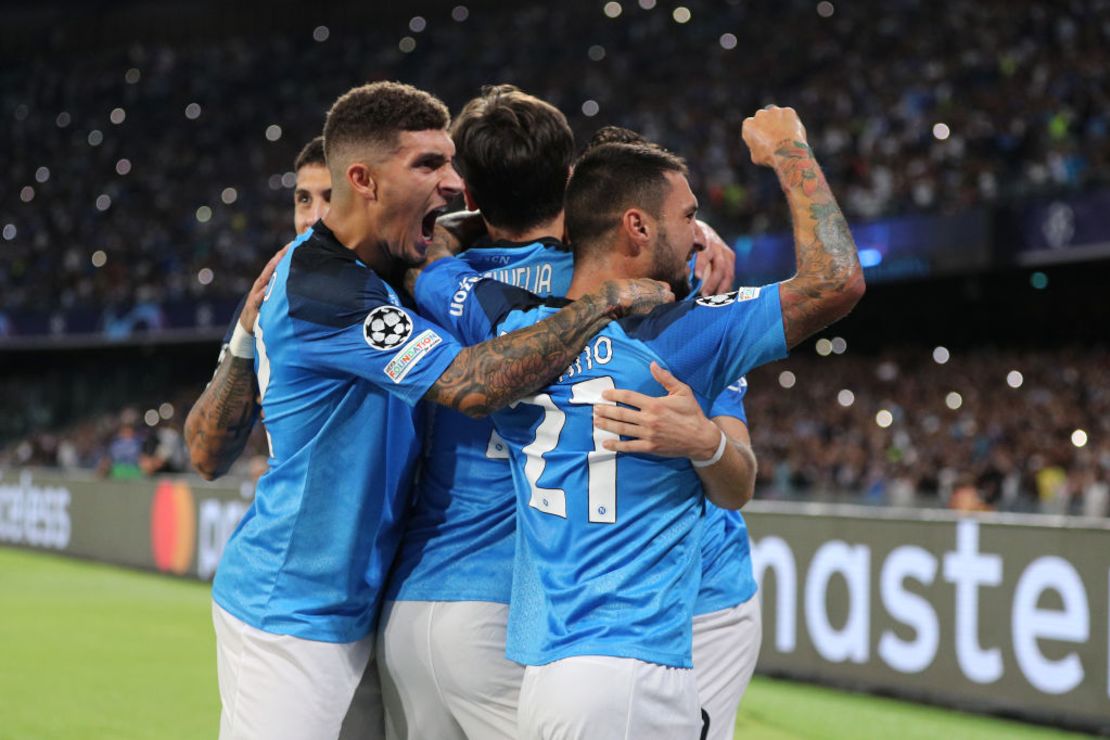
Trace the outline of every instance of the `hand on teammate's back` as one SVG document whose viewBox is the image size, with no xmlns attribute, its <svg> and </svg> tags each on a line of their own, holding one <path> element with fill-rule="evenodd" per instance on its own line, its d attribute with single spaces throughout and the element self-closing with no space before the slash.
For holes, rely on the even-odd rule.
<svg viewBox="0 0 1110 740">
<path fill-rule="evenodd" d="M 240 316 L 240 324 L 248 333 L 253 334 L 255 325 L 265 294 L 268 285 L 277 265 L 288 250 L 292 243 L 286 245 L 270 259 L 252 285 Z"/>
<path fill-rule="evenodd" d="M 657 363 L 652 361 L 650 368 L 653 377 L 667 391 L 666 395 L 658 397 L 622 389 L 604 390 L 602 395 L 605 400 L 631 407 L 594 404 L 594 426 L 632 439 L 606 440 L 603 444 L 607 450 L 629 453 L 648 453 L 660 456 L 705 459 L 712 457 L 720 441 L 720 429 L 705 416 L 695 397 L 691 388 Z"/>
<path fill-rule="evenodd" d="M 751 159 L 754 164 L 773 167 L 777 152 L 785 142 L 806 142 L 806 132 L 794 108 L 770 105 L 756 112 L 754 116 L 745 119 L 742 126 L 742 138 L 751 153 Z"/>
</svg>

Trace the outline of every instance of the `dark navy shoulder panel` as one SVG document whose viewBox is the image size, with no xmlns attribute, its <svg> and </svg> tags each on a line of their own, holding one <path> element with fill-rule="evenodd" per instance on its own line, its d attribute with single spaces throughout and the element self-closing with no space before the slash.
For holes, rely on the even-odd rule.
<svg viewBox="0 0 1110 740">
<path fill-rule="evenodd" d="M 375 305 L 390 302 L 389 292 L 382 280 L 371 270 L 357 261 L 353 252 L 339 244 L 327 239 L 327 235 L 315 234 L 293 251 L 286 287 L 290 317 L 328 327 L 342 328 L 363 321 L 368 310 Z"/>
<path fill-rule="evenodd" d="M 628 336 L 643 341 L 650 341 L 655 339 L 677 321 L 681 320 L 692 310 L 695 305 L 693 301 L 680 301 L 659 306 L 646 315 L 621 318 L 617 322 Z"/>
<path fill-rule="evenodd" d="M 484 279 L 477 282 L 474 287 L 474 296 L 492 326 L 498 326 L 512 310 L 530 310 L 540 306 L 547 306 L 561 308 L 570 302 L 563 298 L 542 298 L 526 290 L 491 279 Z"/>
</svg>

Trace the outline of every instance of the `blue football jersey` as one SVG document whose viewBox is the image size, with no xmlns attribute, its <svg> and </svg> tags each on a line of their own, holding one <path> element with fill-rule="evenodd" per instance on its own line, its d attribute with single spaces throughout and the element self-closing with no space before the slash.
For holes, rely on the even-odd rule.
<svg viewBox="0 0 1110 740">
<path fill-rule="evenodd" d="M 515 532 L 515 503 L 508 450 L 489 419 L 474 419 L 448 408 L 434 405 L 432 426 L 428 435 L 414 502 L 406 523 L 400 552 L 387 592 L 387 598 L 401 600 L 454 601 L 482 601 L 509 604 Z M 477 273 L 543 295 L 565 295 L 573 272 L 573 254 L 552 238 L 524 244 L 500 242 L 463 252 L 458 257 Z"/>
<path fill-rule="evenodd" d="M 628 657 L 670 666 L 691 667 L 691 620 L 701 572 L 701 531 L 705 496 L 689 460 L 608 452 L 601 444 L 615 435 L 593 427 L 592 410 L 604 390 L 619 387 L 659 396 L 663 390 L 650 375 L 649 362 L 658 361 L 691 387 L 706 411 L 730 382 L 756 366 L 786 355 L 777 284 L 661 307 L 649 315 L 612 322 L 589 343 L 580 356 L 553 384 L 493 416 L 498 432 L 509 446 L 517 501 L 517 537 L 507 645 L 508 658 L 534 666 L 578 654 Z M 426 270 L 416 285 L 417 303 L 433 319 L 452 327 L 467 344 L 533 324 L 553 314 L 561 302 L 541 299 L 479 276 L 458 260 L 441 260 Z"/>
<path fill-rule="evenodd" d="M 387 570 L 394 559 L 420 442 L 422 411 L 415 406 L 461 349 L 450 335 L 401 305 L 396 292 L 319 223 L 299 238 L 277 267 L 256 326 L 256 368 L 270 445 L 270 468 L 258 483 L 255 499 L 227 543 L 213 586 L 213 600 L 233 615 L 258 629 L 321 641 L 346 642 L 362 638 L 373 629 Z"/>
<path fill-rule="evenodd" d="M 702 580 L 694 610 L 695 616 L 733 607 L 747 601 L 756 593 L 757 587 L 750 558 L 750 544 L 745 521 L 739 511 L 722 509 L 707 500 L 702 549 Z M 742 377 L 730 386 L 713 402 L 709 417 L 730 416 L 747 423 L 743 400 L 748 387 L 746 379 Z"/>
</svg>

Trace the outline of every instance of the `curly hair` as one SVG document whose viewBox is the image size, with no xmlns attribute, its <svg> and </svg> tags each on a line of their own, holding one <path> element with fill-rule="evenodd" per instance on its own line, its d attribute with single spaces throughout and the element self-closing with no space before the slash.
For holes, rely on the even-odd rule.
<svg viewBox="0 0 1110 740">
<path fill-rule="evenodd" d="M 323 135 L 326 159 L 331 162 L 339 151 L 349 146 L 395 148 L 401 131 L 445 130 L 450 122 L 450 115 L 445 105 L 435 96 L 411 86 L 396 82 L 375 82 L 352 89 L 340 97 L 329 110 L 326 118 Z"/>
</svg>

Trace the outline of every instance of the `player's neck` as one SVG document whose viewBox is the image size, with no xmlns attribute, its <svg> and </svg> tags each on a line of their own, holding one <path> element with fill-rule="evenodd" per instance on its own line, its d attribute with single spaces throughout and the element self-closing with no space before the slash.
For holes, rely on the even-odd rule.
<svg viewBox="0 0 1110 740">
<path fill-rule="evenodd" d="M 525 243 L 537 241 L 546 237 L 562 240 L 564 235 L 564 218 L 561 211 L 556 217 L 533 227 L 520 231 L 502 228 L 496 226 L 485 221 L 489 237 L 493 242 L 502 241 Z"/>
<path fill-rule="evenodd" d="M 586 294 L 597 291 L 604 282 L 615 279 L 632 278 L 641 277 L 625 259 L 618 259 L 606 258 L 594 260 L 577 260 L 575 264 L 571 282 L 566 293 L 566 298 L 575 300 Z"/>
<path fill-rule="evenodd" d="M 383 248 L 382 240 L 377 237 L 376 230 L 365 212 L 352 208 L 345 208 L 339 204 L 334 204 L 324 219 L 324 223 L 340 244 L 353 251 L 362 262 L 379 274 L 385 274 L 391 268 L 389 256 Z"/>
</svg>

